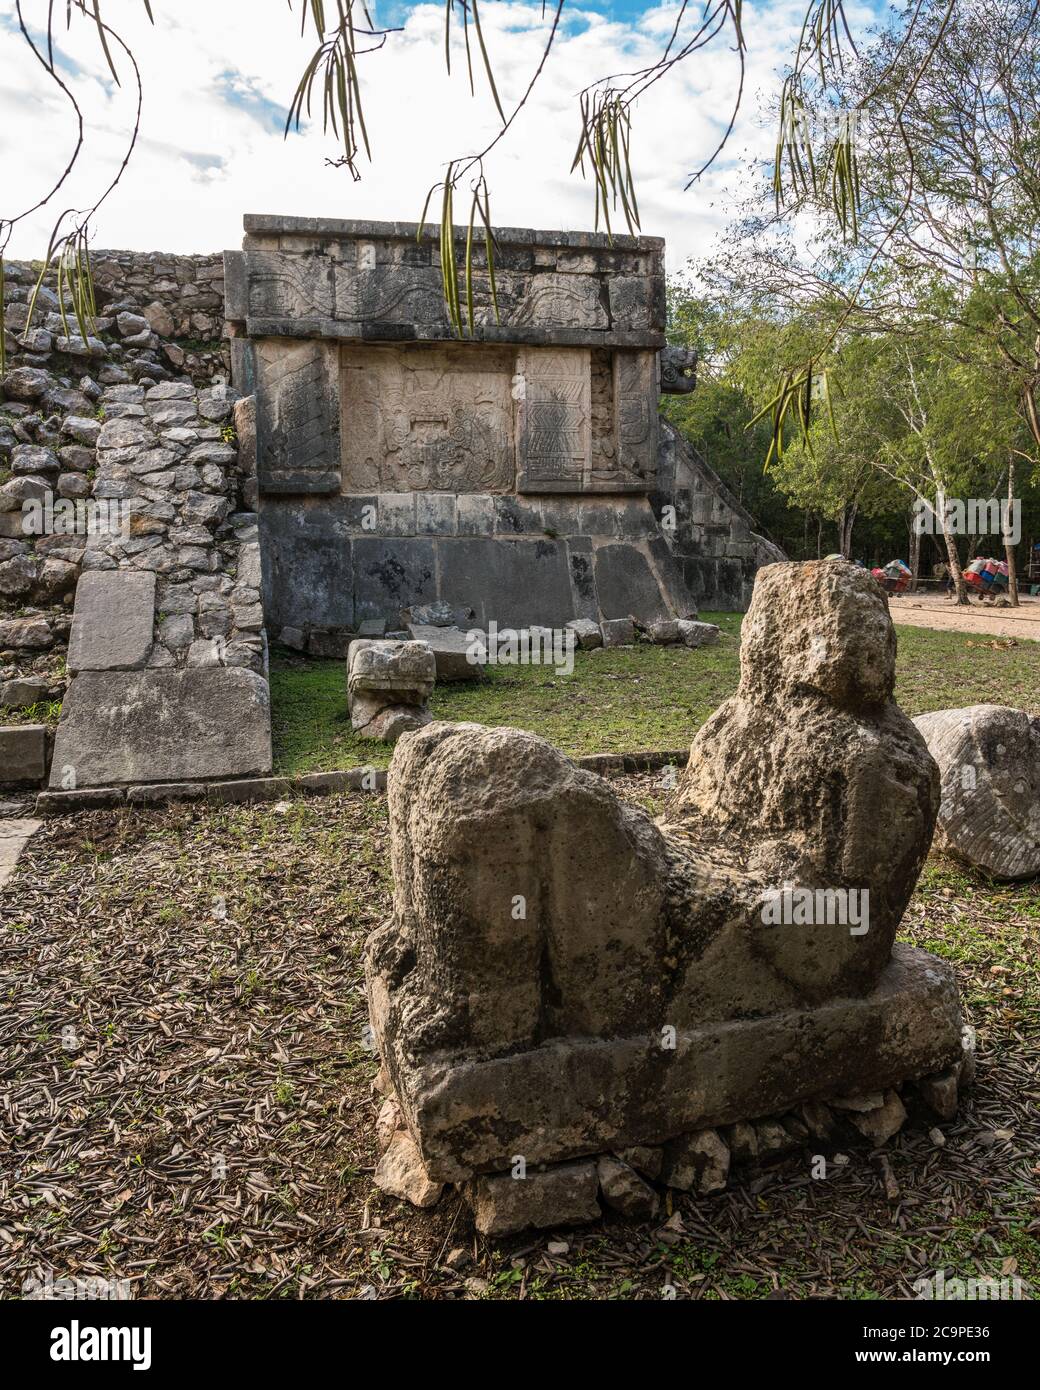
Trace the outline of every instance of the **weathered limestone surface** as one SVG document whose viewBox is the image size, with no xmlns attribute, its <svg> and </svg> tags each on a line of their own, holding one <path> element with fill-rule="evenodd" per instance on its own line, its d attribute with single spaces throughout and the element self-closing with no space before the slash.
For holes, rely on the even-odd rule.
<svg viewBox="0 0 1040 1390">
<path fill-rule="evenodd" d="M 84 671 L 73 681 L 63 707 L 52 760 L 50 786 L 85 788 L 132 782 L 182 781 L 198 777 L 219 778 L 266 772 L 271 768 L 269 685 L 260 675 L 242 668 L 209 666 L 194 668 L 124 672 Z"/>
<path fill-rule="evenodd" d="M 1020 710 L 998 705 L 979 705 L 924 714 L 914 719 L 940 769 L 942 796 L 936 832 L 937 843 L 943 848 L 999 879 L 1020 879 L 1040 874 L 1040 718 Z"/>
<path fill-rule="evenodd" d="M 39 784 L 46 776 L 47 734 L 46 726 L 41 725 L 21 724 L 0 728 L 0 786 L 6 783 Z"/>
<path fill-rule="evenodd" d="M 600 1213 L 597 1195 L 599 1180 L 596 1163 L 561 1164 L 546 1171 L 528 1172 L 523 1178 L 507 1173 L 474 1179 L 467 1194 L 473 1207 L 475 1224 L 482 1234 L 497 1236 L 512 1234 L 531 1227 L 579 1225 L 597 1219 Z"/>
<path fill-rule="evenodd" d="M 85 572 L 78 581 L 67 665 L 72 673 L 90 670 L 132 670 L 144 667 L 152 650 L 156 581 L 155 574 L 119 570 L 103 571 Z"/>
<path fill-rule="evenodd" d="M 428 703 L 436 678 L 435 660 L 429 646 L 425 642 L 358 639 L 350 645 L 348 664 L 347 697 L 353 728 L 364 737 L 393 741 L 403 733 L 417 729 L 430 722 Z"/>
<path fill-rule="evenodd" d="M 427 645 L 433 654 L 436 665 L 436 678 L 443 682 L 478 680 L 483 674 L 481 663 L 472 660 L 472 645 L 466 634 L 457 628 L 415 623 L 408 623 L 408 632 L 413 639 Z"/>
<path fill-rule="evenodd" d="M 880 1090 L 960 1064 L 962 1024 L 954 976 L 939 960 L 892 942 L 931 838 L 938 800 L 937 772 L 922 739 L 892 700 L 895 640 L 885 597 L 869 575 L 842 561 L 765 568 L 744 627 L 741 687 L 698 735 L 672 803 L 657 824 L 542 740 L 524 731 L 435 723 L 401 742 L 388 781 L 395 904 L 393 920 L 371 935 L 367 952 L 370 1017 L 402 1111 L 432 1181 L 462 1181 L 475 1172 L 505 1171 L 518 1153 L 531 1165 L 662 1143 L 716 1127 L 779 1114 L 822 1097 Z M 869 918 L 865 933 L 824 919 L 775 925 L 763 908 L 784 883 L 811 889 L 868 892 Z"/>
</svg>

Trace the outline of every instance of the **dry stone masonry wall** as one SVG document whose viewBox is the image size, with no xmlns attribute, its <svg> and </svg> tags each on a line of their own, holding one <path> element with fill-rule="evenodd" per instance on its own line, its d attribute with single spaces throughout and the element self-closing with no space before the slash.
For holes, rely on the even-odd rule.
<svg viewBox="0 0 1040 1390">
<path fill-rule="evenodd" d="M 62 320 L 55 292 L 45 284 L 39 292 L 32 326 L 26 323 L 35 274 L 27 265 L 5 267 L 7 370 L 0 387 L 0 708 L 22 712 L 19 739 L 39 736 L 24 714 L 65 698 L 51 781 L 63 790 L 114 782 L 268 770 L 270 759 L 260 549 L 255 513 L 245 510 L 249 487 L 240 462 L 235 415 L 239 404 L 219 357 L 187 359 L 171 351 L 134 307 L 147 289 L 155 306 L 164 295 L 195 306 L 173 325 L 209 332 L 223 324 L 219 259 L 122 256 L 115 262 L 102 253 L 95 265 L 99 299 L 112 301 L 86 342 Z M 155 730 L 141 714 L 150 698 L 155 716 L 181 735 L 164 767 Z M 216 380 L 197 384 L 179 368 L 215 369 Z M 224 686 L 241 703 L 239 708 L 220 709 Z M 8 757 L 0 781 L 10 780 L 14 757 Z M 128 280 L 116 299 L 118 273 Z"/>
</svg>

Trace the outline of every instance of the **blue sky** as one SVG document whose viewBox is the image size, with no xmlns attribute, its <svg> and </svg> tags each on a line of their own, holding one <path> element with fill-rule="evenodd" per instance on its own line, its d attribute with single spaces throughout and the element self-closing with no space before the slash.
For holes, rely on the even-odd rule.
<svg viewBox="0 0 1040 1390">
<path fill-rule="evenodd" d="M 122 181 L 98 217 L 96 245 L 207 252 L 240 243 L 242 213 L 255 211 L 413 220 L 448 159 L 480 147 L 496 129 L 496 115 L 484 81 L 470 96 L 461 47 L 450 79 L 443 70 L 443 5 L 379 5 L 376 21 L 403 27 L 359 64 L 374 158 L 358 184 L 326 162 L 338 149 L 314 122 L 283 141 L 284 110 L 314 44 L 283 4 L 245 0 L 152 0 L 157 26 L 148 27 L 140 0 L 109 0 L 110 13 L 131 44 L 141 66 L 145 94 L 139 146 Z M 707 254 L 747 184 L 741 162 L 768 156 L 775 134 L 761 112 L 774 96 L 801 23 L 805 0 L 744 0 L 748 69 L 741 118 L 724 160 L 689 193 L 683 184 L 714 145 L 727 120 L 738 71 L 730 37 L 679 67 L 647 95 L 634 112 L 633 151 L 645 232 L 666 236 L 673 270 L 689 256 Z M 588 188 L 568 173 L 578 132 L 576 93 L 597 76 L 652 61 L 674 23 L 675 5 L 645 6 L 630 0 L 568 0 L 569 14 L 532 101 L 487 166 L 494 218 L 512 225 L 592 227 L 593 205 Z M 34 203 L 64 163 L 72 142 L 67 106 L 12 30 L 13 0 L 0 0 L 0 214 Z M 129 76 L 118 90 L 108 76 L 91 26 L 78 21 L 62 47 L 87 124 L 84 158 L 66 193 L 72 204 L 86 207 L 118 166 L 132 117 L 133 91 Z M 483 0 L 480 11 L 504 103 L 517 100 L 537 63 L 547 30 L 539 1 Z M 38 256 L 50 232 L 49 207 L 19 228 L 9 253 Z M 880 10 L 855 3 L 850 12 L 860 32 Z M 25 0 L 25 11 L 42 22 L 48 0 Z"/>
</svg>

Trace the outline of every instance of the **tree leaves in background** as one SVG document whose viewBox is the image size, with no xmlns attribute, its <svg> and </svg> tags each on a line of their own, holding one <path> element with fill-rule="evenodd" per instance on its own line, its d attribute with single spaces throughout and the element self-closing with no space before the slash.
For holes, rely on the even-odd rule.
<svg viewBox="0 0 1040 1390">
<path fill-rule="evenodd" d="M 609 88 L 581 94 L 581 131 L 571 170 L 580 169 L 584 179 L 587 161 L 595 187 L 595 228 L 599 229 L 601 217 L 608 234 L 612 236 L 611 209 L 616 212 L 619 202 L 630 234 L 636 234 L 641 227 L 630 154 L 631 126 L 630 101 Z"/>
<path fill-rule="evenodd" d="M 356 59 L 360 52 L 369 52 L 383 44 L 387 31 L 375 31 L 365 1 L 360 0 L 359 8 L 364 20 L 364 27 L 356 27 L 354 18 L 355 0 L 336 0 L 336 24 L 329 37 L 326 32 L 326 17 L 322 0 L 303 0 L 301 34 L 305 31 L 308 14 L 319 39 L 319 44 L 306 67 L 291 101 L 284 130 L 285 137 L 293 127 L 298 131 L 304 114 L 311 119 L 314 89 L 319 80 L 322 100 L 322 127 L 325 134 L 330 130 L 343 145 L 344 154 L 334 163 L 348 168 L 355 181 L 361 178 L 356 162 L 361 144 L 370 161 L 371 152 L 364 116 Z M 371 48 L 360 50 L 357 43 L 362 36 L 379 39 Z"/>
<path fill-rule="evenodd" d="M 444 181 L 432 186 L 428 193 L 417 230 L 417 241 L 421 241 L 427 224 L 427 216 L 435 191 L 441 190 L 441 213 L 438 230 L 439 260 L 444 298 L 453 333 L 460 338 L 475 333 L 475 278 L 474 250 L 476 237 L 482 237 L 489 289 L 495 320 L 500 322 L 495 267 L 495 242 L 490 213 L 489 189 L 482 168 L 473 184 L 466 230 L 463 270 L 460 278 L 454 219 L 454 193 L 459 179 L 469 166 L 462 161 L 453 161 L 449 166 Z M 463 300 L 465 304 L 465 319 L 463 315 Z"/>
</svg>

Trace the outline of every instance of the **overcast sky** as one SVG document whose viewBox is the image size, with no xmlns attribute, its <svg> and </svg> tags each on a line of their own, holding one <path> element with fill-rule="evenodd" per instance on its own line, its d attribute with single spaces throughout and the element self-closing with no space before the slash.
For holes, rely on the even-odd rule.
<svg viewBox="0 0 1040 1390">
<path fill-rule="evenodd" d="M 478 72 L 476 98 L 470 97 L 463 50 L 457 49 L 450 79 L 443 69 L 443 4 L 385 4 L 376 10 L 377 23 L 401 27 L 359 64 L 373 157 L 360 182 L 324 163 L 338 148 L 314 123 L 282 140 L 286 105 L 315 44 L 282 0 L 151 0 L 156 26 L 147 25 L 142 0 L 105 0 L 101 11 L 132 47 L 142 70 L 144 101 L 139 144 L 123 179 L 96 218 L 95 246 L 203 253 L 239 245 L 243 212 L 417 220 L 427 190 L 452 156 L 480 147 L 496 127 L 493 102 Z M 644 233 L 666 236 L 670 269 L 710 249 L 742 186 L 741 159 L 770 152 L 775 134 L 761 114 L 794 47 L 806 0 L 745 1 L 744 20 L 749 52 L 743 111 L 724 160 L 687 193 L 683 184 L 715 145 L 727 120 L 739 70 L 728 34 L 655 85 L 634 112 L 633 156 Z M 628 0 L 567 1 L 568 17 L 531 103 L 487 165 L 494 220 L 499 224 L 592 229 L 591 188 L 568 173 L 578 134 L 576 93 L 596 77 L 643 65 L 659 52 L 675 21 L 676 4 L 648 8 Z M 72 153 L 76 127 L 67 103 L 25 46 L 16 28 L 14 0 L 0 0 L 0 215 L 11 216 L 40 198 Z M 121 89 L 111 82 L 91 26 L 78 19 L 70 36 L 61 31 L 61 70 L 84 110 L 84 156 L 58 207 L 89 205 L 121 161 L 136 98 L 128 65 Z M 548 32 L 541 5 L 482 0 L 482 22 L 507 112 L 529 82 Z M 50 205 L 18 226 L 7 254 L 31 258 L 42 254 L 53 219 Z M 26 20 L 39 31 L 47 11 L 47 0 L 22 0 Z M 864 4 L 852 12 L 864 25 L 870 13 Z"/>
</svg>

